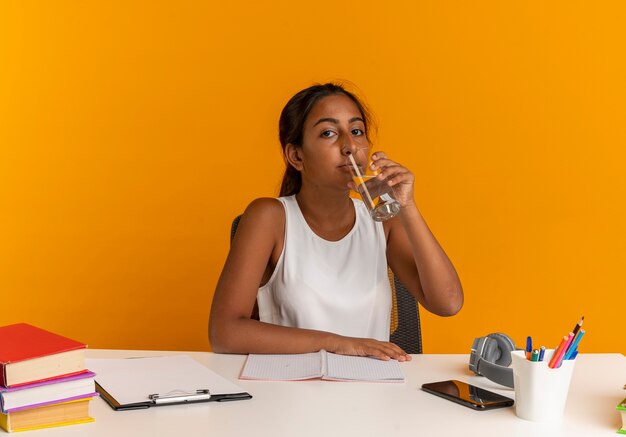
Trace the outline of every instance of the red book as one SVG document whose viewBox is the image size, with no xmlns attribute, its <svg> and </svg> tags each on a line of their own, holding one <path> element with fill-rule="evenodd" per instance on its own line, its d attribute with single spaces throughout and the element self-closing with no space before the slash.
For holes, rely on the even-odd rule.
<svg viewBox="0 0 626 437">
<path fill-rule="evenodd" d="M 25 323 L 22 323 L 0 327 L 0 386 L 9 387 L 50 379 L 62 376 L 85 372 L 84 355 L 86 344 L 65 337 Z"/>
</svg>

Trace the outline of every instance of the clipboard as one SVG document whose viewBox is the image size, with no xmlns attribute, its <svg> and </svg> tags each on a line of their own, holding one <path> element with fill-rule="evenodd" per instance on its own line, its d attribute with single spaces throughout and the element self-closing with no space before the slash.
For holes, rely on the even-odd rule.
<svg viewBox="0 0 626 437">
<path fill-rule="evenodd" d="M 198 390 L 196 394 L 171 395 L 160 397 L 161 401 L 156 398 L 152 398 L 147 401 L 127 404 L 122 405 L 101 386 L 96 381 L 96 390 L 100 395 L 100 397 L 106 401 L 113 410 L 119 411 L 150 408 L 148 407 L 157 406 L 217 401 L 215 402 L 221 402 L 241 400 L 251 399 L 252 397 L 249 393 L 245 392 L 237 393 L 214 395 L 210 395 L 209 390 Z"/>
<path fill-rule="evenodd" d="M 159 406 L 208 402 L 221 402 L 251 399 L 252 395 L 186 355 L 173 355 L 160 357 L 113 359 L 86 359 L 86 366 L 96 373 L 96 389 L 102 398 L 116 411 L 142 409 Z"/>
</svg>

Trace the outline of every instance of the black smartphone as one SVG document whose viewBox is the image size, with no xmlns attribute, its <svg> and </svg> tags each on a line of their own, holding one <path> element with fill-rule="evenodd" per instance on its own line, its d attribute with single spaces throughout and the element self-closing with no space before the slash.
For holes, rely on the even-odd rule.
<svg viewBox="0 0 626 437">
<path fill-rule="evenodd" d="M 422 384 L 422 390 L 444 398 L 479 411 L 512 406 L 514 403 L 513 399 L 501 395 L 469 384 L 458 380 L 449 380 Z"/>
</svg>

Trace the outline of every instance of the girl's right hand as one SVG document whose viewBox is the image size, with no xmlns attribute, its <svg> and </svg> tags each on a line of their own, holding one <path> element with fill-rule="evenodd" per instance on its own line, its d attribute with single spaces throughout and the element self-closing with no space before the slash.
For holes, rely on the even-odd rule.
<svg viewBox="0 0 626 437">
<path fill-rule="evenodd" d="M 337 335 L 332 338 L 330 343 L 331 347 L 327 350 L 333 353 L 345 355 L 364 356 L 372 357 L 386 361 L 393 359 L 402 362 L 411 360 L 411 356 L 405 352 L 398 346 L 392 343 L 380 341 L 374 339 L 346 337 Z"/>
</svg>

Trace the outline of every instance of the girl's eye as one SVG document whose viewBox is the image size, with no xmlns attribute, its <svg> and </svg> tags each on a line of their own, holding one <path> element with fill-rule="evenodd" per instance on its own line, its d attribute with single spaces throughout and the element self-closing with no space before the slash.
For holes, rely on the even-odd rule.
<svg viewBox="0 0 626 437">
<path fill-rule="evenodd" d="M 364 134 L 363 130 L 358 128 L 352 129 L 352 134 L 356 136 L 360 136 Z"/>
<path fill-rule="evenodd" d="M 334 132 L 330 130 L 323 131 L 321 135 L 326 138 L 330 138 L 336 134 Z"/>
</svg>

